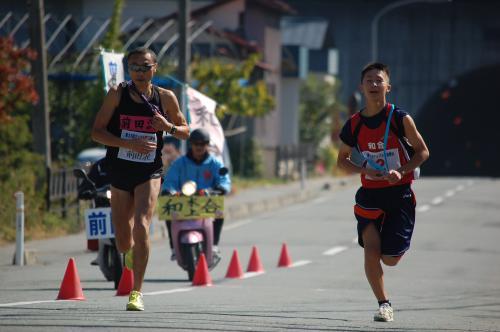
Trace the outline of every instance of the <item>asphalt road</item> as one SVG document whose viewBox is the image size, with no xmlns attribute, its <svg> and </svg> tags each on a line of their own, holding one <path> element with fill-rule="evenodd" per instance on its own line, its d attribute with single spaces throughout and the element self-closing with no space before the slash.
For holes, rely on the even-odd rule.
<svg viewBox="0 0 500 332">
<path fill-rule="evenodd" d="M 386 284 L 395 312 L 395 321 L 391 323 L 372 322 L 377 305 L 364 275 L 362 250 L 354 243 L 356 234 L 352 209 L 355 186 L 326 191 L 309 201 L 227 223 L 223 234 L 221 246 L 224 258 L 210 274 L 215 284 L 211 287 L 192 287 L 183 271 L 169 260 L 170 253 L 165 239 L 154 242 L 144 288 L 145 312 L 125 312 L 127 298 L 116 296 L 111 282 L 105 282 L 98 268 L 89 264 L 96 254 L 84 252 L 85 238 L 81 235 L 37 242 L 40 263 L 18 268 L 7 263 L 12 254 L 7 247 L 0 248 L 0 331 L 73 331 L 93 329 L 112 331 L 141 328 L 150 330 L 263 331 L 500 331 L 500 181 L 491 179 L 439 178 L 418 180 L 414 186 L 418 203 L 416 228 L 411 248 L 398 266 L 385 269 Z M 55 301 L 69 257 L 75 258 L 86 301 Z M 258 248 L 265 273 L 234 280 L 224 279 L 233 249 L 237 249 L 243 269 L 246 269 L 252 245 Z M 277 268 L 282 243 L 286 243 L 295 266 L 288 268 Z"/>
</svg>

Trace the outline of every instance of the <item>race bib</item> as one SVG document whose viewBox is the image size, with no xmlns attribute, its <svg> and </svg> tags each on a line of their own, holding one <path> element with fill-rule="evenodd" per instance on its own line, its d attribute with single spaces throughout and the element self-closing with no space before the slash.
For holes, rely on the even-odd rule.
<svg viewBox="0 0 500 332">
<path fill-rule="evenodd" d="M 386 151 L 388 165 L 388 169 L 399 169 L 401 166 L 399 155 L 397 147 L 396 149 L 390 149 Z M 370 159 L 381 166 L 385 168 L 384 152 L 382 151 L 377 152 L 363 151 L 363 155 L 366 159 Z M 372 180 L 376 181 L 381 179 L 367 175 L 366 174 L 366 179 Z M 366 167 L 372 169 L 376 169 L 368 163 L 366 163 Z"/>
<path fill-rule="evenodd" d="M 134 162 L 149 163 L 153 163 L 155 159 L 156 153 L 156 149 L 146 154 L 142 154 L 125 148 L 120 148 L 118 152 L 117 158 Z M 155 133 L 147 133 L 130 131 L 126 130 L 122 130 L 121 137 L 123 139 L 127 139 L 127 140 L 140 138 L 146 140 L 157 143 L 157 137 Z"/>
</svg>

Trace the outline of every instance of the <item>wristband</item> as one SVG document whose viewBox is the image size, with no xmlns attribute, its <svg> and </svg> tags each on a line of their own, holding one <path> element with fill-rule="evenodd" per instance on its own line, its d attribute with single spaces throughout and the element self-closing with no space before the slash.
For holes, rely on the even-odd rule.
<svg viewBox="0 0 500 332">
<path fill-rule="evenodd" d="M 177 129 L 175 125 L 172 125 L 171 130 L 170 128 L 169 134 L 174 135 L 177 131 Z"/>
</svg>

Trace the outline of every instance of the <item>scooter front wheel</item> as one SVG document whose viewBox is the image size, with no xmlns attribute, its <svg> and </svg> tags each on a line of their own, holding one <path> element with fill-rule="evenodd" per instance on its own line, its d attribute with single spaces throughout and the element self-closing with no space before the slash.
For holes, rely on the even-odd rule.
<svg viewBox="0 0 500 332">
<path fill-rule="evenodd" d="M 181 244 L 181 252 L 183 259 L 185 263 L 185 268 L 188 274 L 189 281 L 193 280 L 196 268 L 197 263 L 201 252 L 202 252 L 202 243 L 193 243 L 189 244 L 185 244 Z"/>
</svg>

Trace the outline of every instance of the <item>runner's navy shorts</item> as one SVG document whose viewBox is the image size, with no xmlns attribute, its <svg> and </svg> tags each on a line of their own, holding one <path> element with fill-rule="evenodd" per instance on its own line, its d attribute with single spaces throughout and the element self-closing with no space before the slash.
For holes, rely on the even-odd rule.
<svg viewBox="0 0 500 332">
<path fill-rule="evenodd" d="M 364 247 L 362 235 L 364 228 L 372 221 L 379 231 L 381 239 L 381 254 L 391 256 L 401 256 L 409 249 L 415 222 L 415 213 L 416 201 L 415 196 L 409 184 L 406 185 L 394 186 L 383 188 L 365 188 L 361 187 L 357 192 L 355 198 L 356 204 L 354 207 L 354 213 L 357 220 L 358 242 L 361 247 Z"/>
</svg>

